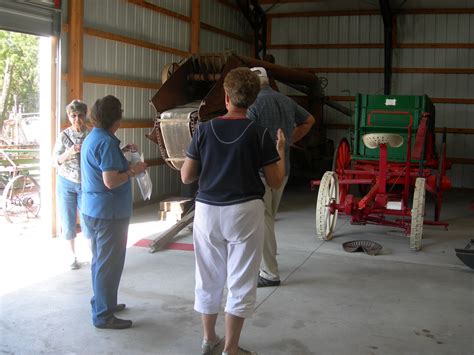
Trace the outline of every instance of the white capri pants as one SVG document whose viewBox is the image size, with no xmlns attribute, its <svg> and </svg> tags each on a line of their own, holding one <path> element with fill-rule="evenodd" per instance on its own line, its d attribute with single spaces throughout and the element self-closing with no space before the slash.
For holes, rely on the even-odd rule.
<svg viewBox="0 0 474 355">
<path fill-rule="evenodd" d="M 195 310 L 205 314 L 217 314 L 220 309 L 223 292 L 226 282 L 228 290 L 225 312 L 243 318 L 249 317 L 253 312 L 256 299 L 256 290 L 259 267 L 261 262 L 264 233 L 264 205 L 262 200 L 257 199 L 238 204 L 226 206 L 217 206 L 196 202 L 193 231 L 196 263 Z"/>
</svg>

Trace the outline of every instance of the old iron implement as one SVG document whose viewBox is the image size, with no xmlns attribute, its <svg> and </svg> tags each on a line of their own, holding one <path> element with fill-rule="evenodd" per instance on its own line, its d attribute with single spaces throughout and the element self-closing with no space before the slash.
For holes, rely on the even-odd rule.
<svg viewBox="0 0 474 355">
<path fill-rule="evenodd" d="M 162 80 L 163 84 L 151 100 L 157 114 L 154 121 L 154 127 L 147 137 L 159 145 L 162 157 L 171 168 L 179 170 L 185 157 L 185 150 L 190 142 L 194 129 L 198 123 L 209 120 L 225 113 L 223 81 L 227 73 L 231 70 L 238 67 L 264 67 L 267 71 L 271 86 L 278 91 L 276 82 L 281 83 L 300 93 L 295 99 L 303 103 L 311 114 L 317 118 L 314 130 L 319 133 L 315 136 L 315 145 L 321 145 L 327 141 L 323 127 L 323 105 L 327 104 L 346 114 L 351 114 L 350 110 L 330 101 L 325 97 L 321 80 L 313 74 L 303 71 L 282 66 L 269 62 L 238 55 L 232 52 L 224 52 L 212 54 L 195 54 L 185 59 L 179 64 L 174 63 L 165 67 L 162 74 Z"/>
<path fill-rule="evenodd" d="M 352 111 L 328 100 L 324 95 L 323 85 L 321 80 L 313 74 L 300 70 L 285 67 L 269 62 L 238 55 L 230 51 L 218 53 L 194 54 L 180 62 L 166 65 L 162 73 L 162 85 L 150 101 L 156 111 L 153 129 L 147 134 L 148 138 L 159 145 L 161 156 L 172 169 L 179 170 L 184 162 L 186 149 L 191 141 L 194 130 L 199 123 L 218 117 L 226 112 L 224 97 L 223 81 L 227 73 L 231 70 L 238 67 L 264 67 L 269 77 L 269 82 L 273 89 L 278 90 L 277 82 L 285 85 L 302 95 L 295 97 L 298 103 L 304 102 L 304 106 L 316 119 L 316 123 L 312 129 L 311 146 L 312 161 L 319 163 L 323 155 L 328 151 L 327 147 L 328 143 L 323 126 L 323 105 L 327 104 L 344 113 L 350 115 Z M 166 240 L 171 240 L 173 234 L 186 226 L 181 223 L 166 233 Z M 151 252 L 161 248 L 163 244 L 156 239 L 152 246 Z M 182 222 L 191 223 L 193 219 L 183 217 Z M 302 149 L 309 149 L 303 145 Z"/>
</svg>

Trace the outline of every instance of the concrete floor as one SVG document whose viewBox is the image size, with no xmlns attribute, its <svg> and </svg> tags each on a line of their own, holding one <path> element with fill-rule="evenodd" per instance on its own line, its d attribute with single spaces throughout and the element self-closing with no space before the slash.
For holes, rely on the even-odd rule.
<svg viewBox="0 0 474 355">
<path fill-rule="evenodd" d="M 325 242 L 314 238 L 314 214 L 315 194 L 306 189 L 290 187 L 284 195 L 277 224 L 282 285 L 277 288 L 259 289 L 255 314 L 245 325 L 241 340 L 241 346 L 269 355 L 288 354 L 473 354 L 474 298 L 474 273 L 455 257 L 454 248 L 465 246 L 474 235 L 474 212 L 467 207 L 474 197 L 458 192 L 448 193 L 443 214 L 451 229 L 447 232 L 441 228 L 425 226 L 422 252 L 410 252 L 409 241 L 398 230 L 374 226 L 351 226 L 346 219 L 339 219 L 335 240 Z M 196 354 L 200 352 L 201 331 L 200 316 L 193 310 L 194 256 L 192 251 L 176 250 L 193 242 L 189 229 L 180 233 L 174 248 L 152 254 L 145 247 L 131 246 L 128 250 L 126 263 L 118 299 L 129 307 L 119 316 L 134 320 L 133 328 L 126 330 L 98 330 L 91 325 L 89 303 L 91 293 L 89 267 L 86 261 L 79 271 L 67 271 L 60 241 L 41 238 L 36 227 L 2 227 L 0 257 L 2 277 L 0 319 L 0 352 L 4 354 Z M 156 221 L 157 205 L 136 210 L 130 230 L 130 246 L 143 239 L 153 239 L 165 225 Z M 360 253 L 350 254 L 343 251 L 341 243 L 355 239 L 369 239 L 384 245 L 383 254 L 373 257 Z M 80 241 L 81 258 L 85 262 L 89 257 L 84 241 Z M 219 317 L 219 332 L 223 334 L 223 321 Z M 432 216 L 430 204 L 426 212 Z"/>
</svg>

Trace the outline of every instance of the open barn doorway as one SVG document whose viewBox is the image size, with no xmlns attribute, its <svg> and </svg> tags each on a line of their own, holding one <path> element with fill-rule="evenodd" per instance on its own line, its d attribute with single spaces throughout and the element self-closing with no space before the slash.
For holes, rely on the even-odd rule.
<svg viewBox="0 0 474 355">
<path fill-rule="evenodd" d="M 26 229 L 32 229 L 45 235 L 52 234 L 48 229 L 52 222 L 51 183 L 51 163 L 52 127 L 54 123 L 51 116 L 52 108 L 52 61 L 51 38 L 10 31 L 0 30 L 0 64 L 1 68 L 0 117 L 0 182 L 1 196 L 0 223 L 8 230 L 10 225 L 16 234 Z"/>
<path fill-rule="evenodd" d="M 33 35 L 14 31 L 0 30 L 0 162 L 0 203 L 0 244 L 2 267 L 16 272 L 6 273 L 0 289 L 0 294 L 11 291 L 32 282 L 38 282 L 38 273 L 45 275 L 45 268 L 57 269 L 53 255 L 59 255 L 57 243 L 53 243 L 52 238 L 55 234 L 53 181 L 54 173 L 51 162 L 51 154 L 56 132 L 56 107 L 58 87 L 57 70 L 59 42 L 56 37 Z"/>
</svg>

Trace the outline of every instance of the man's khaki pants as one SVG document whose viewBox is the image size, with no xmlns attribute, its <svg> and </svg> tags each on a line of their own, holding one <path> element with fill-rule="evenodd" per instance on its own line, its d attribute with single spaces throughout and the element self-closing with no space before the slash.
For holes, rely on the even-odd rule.
<svg viewBox="0 0 474 355">
<path fill-rule="evenodd" d="M 263 249 L 262 262 L 260 268 L 260 276 L 268 280 L 275 281 L 279 281 L 280 279 L 277 260 L 276 261 L 277 249 L 277 245 L 275 233 L 275 219 L 284 189 L 288 180 L 288 176 L 285 176 L 282 186 L 278 189 L 273 189 L 268 186 L 264 178 L 262 180 L 265 186 L 264 204 L 265 206 L 265 228 Z"/>
</svg>

